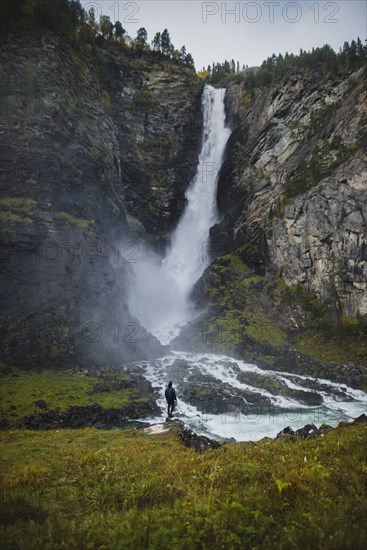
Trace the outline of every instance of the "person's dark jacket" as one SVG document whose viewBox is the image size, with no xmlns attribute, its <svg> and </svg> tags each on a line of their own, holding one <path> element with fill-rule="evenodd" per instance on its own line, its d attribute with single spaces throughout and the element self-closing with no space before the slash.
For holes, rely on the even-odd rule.
<svg viewBox="0 0 367 550">
<path fill-rule="evenodd" d="M 175 389 L 171 386 L 168 386 L 165 391 L 165 396 L 168 403 L 172 403 L 177 400 L 176 395 Z"/>
</svg>

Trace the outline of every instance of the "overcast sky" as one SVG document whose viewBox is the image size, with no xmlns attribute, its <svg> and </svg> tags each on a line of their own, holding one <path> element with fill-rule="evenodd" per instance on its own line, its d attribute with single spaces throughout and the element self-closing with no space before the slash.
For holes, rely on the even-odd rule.
<svg viewBox="0 0 367 550">
<path fill-rule="evenodd" d="M 88 9 L 93 6 L 97 14 L 109 15 L 113 23 L 118 19 L 133 39 L 138 28 L 146 27 L 149 43 L 153 38 L 155 33 L 168 28 L 173 45 L 178 49 L 183 45 L 193 56 L 197 70 L 216 61 L 232 60 L 239 61 L 241 65 L 256 66 L 273 53 L 299 53 L 300 47 L 306 50 L 329 43 L 336 51 L 345 42 L 359 36 L 364 43 L 367 37 L 367 2 L 363 0 L 340 0 L 336 1 L 322 0 L 299 0 L 295 2 L 284 0 L 229 1 L 173 0 L 124 0 L 82 0 L 83 6 Z"/>
</svg>

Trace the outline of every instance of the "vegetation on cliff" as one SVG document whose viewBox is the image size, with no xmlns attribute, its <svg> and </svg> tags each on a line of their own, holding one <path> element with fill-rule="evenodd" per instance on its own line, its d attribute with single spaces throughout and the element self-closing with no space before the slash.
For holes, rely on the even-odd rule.
<svg viewBox="0 0 367 550">
<path fill-rule="evenodd" d="M 79 2 L 52 1 L 3 2 L 0 65 L 2 85 L 0 134 L 2 143 L 0 223 L 4 264 L 2 268 L 2 304 L 7 313 L 2 318 L 1 352 L 3 361 L 12 365 L 70 367 L 78 365 L 103 364 L 128 358 L 151 356 L 164 353 L 164 349 L 129 313 L 126 303 L 126 286 L 132 271 L 131 264 L 139 260 L 142 242 L 157 248 L 164 247 L 170 231 L 176 224 L 185 205 L 185 191 L 196 170 L 201 141 L 201 100 L 202 84 L 193 67 L 166 51 L 153 51 L 143 42 L 144 32 L 139 32 L 139 40 L 128 39 L 118 26 L 111 37 L 104 32 L 106 21 L 98 23 L 81 9 Z M 84 336 L 84 327 L 93 325 L 98 330 L 98 343 Z M 108 331 L 107 326 L 118 327 L 116 338 Z M 164 34 L 164 48 L 171 43 L 168 32 Z M 75 327 L 78 334 L 75 340 L 67 336 Z"/>
<path fill-rule="evenodd" d="M 336 52 L 327 44 L 322 47 L 314 48 L 308 52 L 301 49 L 299 55 L 289 54 L 289 53 L 273 55 L 264 60 L 260 67 L 249 68 L 244 66 L 240 69 L 238 62 L 226 60 L 222 63 L 214 63 L 199 73 L 201 77 L 216 86 L 225 87 L 231 81 L 244 84 L 248 95 L 246 100 L 250 103 L 256 96 L 255 90 L 264 87 L 280 76 L 283 70 L 291 68 L 301 72 L 319 72 L 325 76 L 329 73 L 334 74 L 341 72 L 355 72 L 361 67 L 367 67 L 367 45 L 364 45 L 358 36 L 357 40 L 352 40 L 350 45 L 348 41 Z"/>
<path fill-rule="evenodd" d="M 2 432 L 0 438 L 3 450 L 1 461 L 1 531 L 2 549 L 18 548 L 24 550 L 32 548 L 135 548 L 245 548 L 344 548 L 363 549 L 367 543 L 365 518 L 367 513 L 366 472 L 367 424 L 353 424 L 324 433 L 323 437 L 303 441 L 284 438 L 275 440 L 265 439 L 257 443 L 240 443 L 227 445 L 200 455 L 182 445 L 174 429 L 159 435 L 144 435 L 135 430 L 105 432 L 91 429 L 75 431 L 26 432 L 22 431 Z"/>
<path fill-rule="evenodd" d="M 194 289 L 193 297 L 202 306 L 210 307 L 200 319 L 184 330 L 177 340 L 195 348 L 213 349 L 240 356 L 270 368 L 294 370 L 306 375 L 321 376 L 324 367 L 316 362 L 336 364 L 324 376 L 338 376 L 336 365 L 354 363 L 367 368 L 367 321 L 365 317 L 335 316 L 331 301 L 317 299 L 304 285 L 286 286 L 282 277 L 269 274 L 262 276 L 251 269 L 241 260 L 241 255 L 246 254 L 246 245 L 231 254 L 219 258 L 212 263 Z M 367 389 L 367 377 L 363 376 L 357 386 Z M 296 351 L 306 354 L 309 358 L 300 360 L 300 355 Z M 287 359 L 288 349 L 296 353 Z"/>
<path fill-rule="evenodd" d="M 248 91 L 243 80 L 229 82 L 226 99 L 229 119 L 234 127 L 230 148 L 219 178 L 218 200 L 223 219 L 211 232 L 214 250 L 236 254 L 258 275 L 264 278 L 257 291 L 251 290 L 244 295 L 242 310 L 235 315 L 248 320 L 254 310 L 258 323 L 268 325 L 276 324 L 283 332 L 287 347 L 305 352 L 325 362 L 366 364 L 366 330 L 367 318 L 365 253 L 366 217 L 366 188 L 364 178 L 366 167 L 365 145 L 366 125 L 366 83 L 365 62 L 361 57 L 354 72 L 324 73 L 322 63 L 317 72 L 313 67 L 283 71 L 275 80 L 257 91 L 253 101 L 247 102 Z M 229 288 L 225 288 L 210 299 L 224 302 L 218 309 L 225 311 L 229 297 Z M 227 318 L 237 308 L 228 305 Z M 266 341 L 272 346 L 271 329 Z M 257 311 L 262 302 L 265 315 Z M 210 286 L 212 282 L 209 275 L 206 282 Z M 255 291 L 256 301 L 250 297 Z M 247 347 L 251 353 L 251 341 Z"/>
<path fill-rule="evenodd" d="M 97 53 L 96 42 L 101 37 L 107 41 L 117 42 L 121 46 L 142 53 L 150 53 L 160 54 L 189 67 L 194 68 L 194 61 L 190 53 L 185 52 L 187 47 L 183 46 L 177 51 L 172 43 L 167 29 L 156 34 L 152 42 L 152 50 L 147 42 L 147 32 L 145 28 L 139 28 L 135 39 L 131 38 L 118 20 L 114 25 L 108 16 L 104 15 L 100 16 L 99 23 L 96 19 L 95 7 L 92 3 L 88 12 L 83 8 L 79 0 L 32 0 L 3 0 L 2 9 L 1 28 L 5 36 L 10 30 L 37 28 L 41 30 L 47 29 L 59 35 L 65 40 L 69 42 L 82 51 Z"/>
</svg>

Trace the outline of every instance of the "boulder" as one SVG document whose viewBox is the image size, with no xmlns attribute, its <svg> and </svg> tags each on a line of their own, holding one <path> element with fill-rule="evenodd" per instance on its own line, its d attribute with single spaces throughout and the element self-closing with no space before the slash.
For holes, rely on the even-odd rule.
<svg viewBox="0 0 367 550">
<path fill-rule="evenodd" d="M 308 424 L 304 426 L 304 427 L 297 430 L 296 429 L 295 435 L 302 439 L 306 439 L 319 433 L 319 431 L 316 426 L 312 423 L 313 424 Z"/>
<path fill-rule="evenodd" d="M 35 402 L 35 406 L 36 406 L 41 409 L 46 409 L 47 407 L 47 405 L 45 401 L 41 399 Z"/>
<path fill-rule="evenodd" d="M 289 426 L 288 426 L 282 430 L 277 434 L 276 439 L 281 438 L 292 436 L 296 435 L 295 434 L 294 430 Z"/>
<path fill-rule="evenodd" d="M 221 445 L 218 441 L 212 440 L 205 436 L 199 436 L 189 428 L 185 427 L 182 431 L 179 437 L 182 443 L 187 447 L 193 449 L 198 453 L 202 453 L 212 449 L 218 449 Z"/>
<path fill-rule="evenodd" d="M 355 418 L 353 422 L 358 423 L 363 423 L 367 422 L 367 415 L 363 413 L 364 414 L 362 414 L 358 417 L 356 419 Z"/>
</svg>

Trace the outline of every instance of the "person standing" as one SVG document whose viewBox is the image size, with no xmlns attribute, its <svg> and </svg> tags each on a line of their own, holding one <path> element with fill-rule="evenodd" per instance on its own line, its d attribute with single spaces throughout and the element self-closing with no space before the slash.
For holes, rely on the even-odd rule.
<svg viewBox="0 0 367 550">
<path fill-rule="evenodd" d="M 168 408 L 168 417 L 172 417 L 174 409 L 175 404 L 177 404 L 177 399 L 175 390 L 172 385 L 172 381 L 169 381 L 168 385 L 165 390 L 165 397 L 167 402 Z"/>
</svg>

